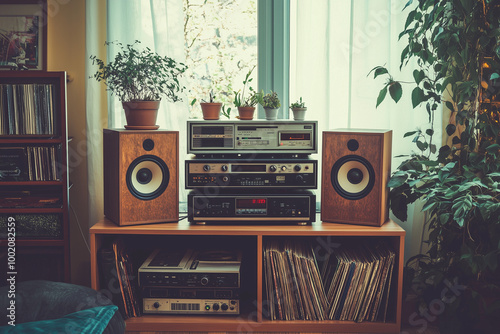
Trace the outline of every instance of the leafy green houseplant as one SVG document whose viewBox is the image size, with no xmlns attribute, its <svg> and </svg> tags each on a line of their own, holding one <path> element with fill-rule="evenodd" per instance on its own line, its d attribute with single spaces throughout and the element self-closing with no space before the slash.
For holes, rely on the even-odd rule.
<svg viewBox="0 0 500 334">
<path fill-rule="evenodd" d="M 404 137 L 411 137 L 417 146 L 419 153 L 410 155 L 398 168 L 389 182 L 390 192 L 390 207 L 395 216 L 403 221 L 407 219 L 407 206 L 420 199 L 429 220 L 425 222 L 429 231 L 428 243 L 429 251 L 411 258 L 407 264 L 407 273 L 420 295 L 420 317 L 424 320 L 423 314 L 431 314 L 438 322 L 442 333 L 492 333 L 498 330 L 500 306 L 500 269 L 499 265 L 500 245 L 500 3 L 492 0 L 421 0 L 415 3 L 411 0 L 406 4 L 410 11 L 400 38 L 407 38 L 408 42 L 401 55 L 401 67 L 413 59 L 419 67 L 413 71 L 413 83 L 396 80 L 385 67 L 379 66 L 372 70 L 375 77 L 382 76 L 388 78 L 377 99 L 377 107 L 389 94 L 396 103 L 402 98 L 405 84 L 412 85 L 411 100 L 414 108 L 424 104 L 429 118 L 429 129 L 409 131 Z M 437 148 L 434 136 L 434 116 L 443 105 L 451 111 L 450 121 L 445 130 L 451 141 Z M 436 299 L 440 304 L 439 314 L 433 309 Z M 451 286 L 460 287 L 451 291 Z"/>
<path fill-rule="evenodd" d="M 298 101 L 291 103 L 289 107 L 292 111 L 294 119 L 295 120 L 304 120 L 305 118 L 305 114 L 307 110 L 307 108 L 305 105 L 305 101 L 304 103 L 301 96 L 300 99 Z"/>
<path fill-rule="evenodd" d="M 153 119 L 145 122 L 140 119 L 136 119 L 134 109 L 144 101 L 147 101 L 145 111 L 151 108 L 157 112 L 160 101 L 163 97 L 172 102 L 181 101 L 180 94 L 184 88 L 179 81 L 180 76 L 185 72 L 186 66 L 166 56 L 160 56 L 149 48 L 138 51 L 135 47 L 140 41 L 136 41 L 132 44 L 123 45 L 117 42 L 106 42 L 106 45 L 115 44 L 120 49 L 113 60 L 107 63 L 95 56 L 89 57 L 98 68 L 93 77 L 99 82 L 104 82 L 110 92 L 119 98 L 124 107 L 129 126 L 150 127 L 156 124 L 156 112 Z M 135 120 L 140 123 L 131 125 Z M 142 115 L 144 112 L 138 111 Z"/>
<path fill-rule="evenodd" d="M 262 92 L 262 97 L 260 103 L 263 107 L 265 111 L 267 121 L 268 120 L 276 120 L 277 118 L 277 112 L 281 105 L 281 103 L 277 93 L 272 91 L 269 93 L 264 95 Z"/>
<path fill-rule="evenodd" d="M 250 85 L 253 78 L 250 77 L 255 67 L 254 65 L 247 73 L 243 82 L 243 87 L 242 91 L 234 92 L 235 96 L 234 100 L 234 104 L 238 109 L 239 114 L 238 118 L 242 120 L 252 120 L 255 110 L 255 106 L 260 102 L 262 98 L 262 94 L 254 90 Z M 245 91 L 248 85 L 249 95 L 245 97 Z"/>
</svg>

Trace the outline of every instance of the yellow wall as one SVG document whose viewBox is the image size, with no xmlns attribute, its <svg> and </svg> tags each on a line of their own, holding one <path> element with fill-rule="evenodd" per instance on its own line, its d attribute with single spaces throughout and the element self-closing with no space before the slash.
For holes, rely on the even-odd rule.
<svg viewBox="0 0 500 334">
<path fill-rule="evenodd" d="M 69 158 L 70 180 L 72 187 L 70 191 L 70 231 L 71 237 L 70 241 L 71 255 L 71 279 L 73 283 L 90 286 L 90 254 L 84 240 L 88 240 L 89 234 L 87 184 L 86 120 L 85 85 L 86 81 L 85 64 L 85 0 L 55 0 L 50 2 L 48 10 L 47 65 L 49 71 L 66 71 L 69 78 L 67 86 L 67 105 L 68 135 L 73 138 L 69 144 Z"/>
</svg>

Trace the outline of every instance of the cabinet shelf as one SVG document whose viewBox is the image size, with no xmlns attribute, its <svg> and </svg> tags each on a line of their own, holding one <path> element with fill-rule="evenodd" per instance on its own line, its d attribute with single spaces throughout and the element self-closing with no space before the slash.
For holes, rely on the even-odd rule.
<svg viewBox="0 0 500 334">
<path fill-rule="evenodd" d="M 1 158 L 7 169 L 19 172 L 13 176 L 8 176 L 7 181 L 0 181 L 0 186 L 4 200 L 0 209 L 0 223 L 4 226 L 14 218 L 16 233 L 16 255 L 20 256 L 17 262 L 18 274 L 16 281 L 39 279 L 70 282 L 70 272 L 68 168 L 68 147 L 66 97 L 66 72 L 30 71 L 0 71 L 0 91 L 4 99 L 0 116 L 0 147 L 5 153 Z M 5 256 L 9 247 L 4 232 L 0 241 L 0 257 Z M 55 181 L 11 181 L 17 179 L 50 179 Z"/>
<path fill-rule="evenodd" d="M 24 214 L 44 214 L 53 213 L 55 214 L 64 212 L 64 209 L 60 207 L 61 208 L 0 208 L 0 214 L 12 214 L 12 215 L 21 213 Z"/>
<path fill-rule="evenodd" d="M 31 239 L 27 240 L 23 239 L 16 239 L 16 247 L 28 247 L 35 246 L 52 247 L 56 248 L 57 247 L 64 247 L 65 245 L 65 241 L 63 240 L 45 239 L 39 239 L 35 240 Z M 7 246 L 8 242 L 4 239 L 0 240 L 0 246 Z M 62 248 L 61 253 L 63 250 Z"/>
<path fill-rule="evenodd" d="M 182 238 L 188 244 L 191 237 L 194 245 L 202 239 L 209 243 L 217 243 L 220 239 L 235 240 L 242 240 L 246 246 L 247 258 L 252 256 L 246 269 L 252 283 L 245 287 L 250 296 L 256 296 L 253 301 L 241 300 L 243 312 L 236 316 L 215 315 L 211 316 L 195 315 L 146 315 L 126 320 L 127 332 L 211 331 L 244 332 L 308 332 L 399 333 L 400 329 L 403 271 L 404 259 L 403 255 L 405 231 L 391 220 L 381 227 L 327 223 L 319 222 L 304 226 L 286 225 L 192 225 L 188 222 L 152 224 L 119 227 L 107 219 L 103 219 L 90 228 L 91 266 L 91 276 L 92 288 L 100 291 L 97 253 L 102 246 L 117 237 L 127 238 L 127 245 L 138 247 L 142 244 L 154 243 L 163 240 L 164 244 L 170 240 Z M 305 320 L 293 321 L 272 321 L 266 318 L 263 306 L 266 301 L 263 264 L 263 245 L 267 239 L 281 237 L 327 241 L 348 238 L 349 241 L 367 238 L 381 238 L 392 244 L 396 252 L 396 258 L 391 290 L 394 294 L 390 299 L 391 308 L 394 310 L 389 322 L 383 323 L 379 322 L 325 321 L 309 321 Z"/>
</svg>

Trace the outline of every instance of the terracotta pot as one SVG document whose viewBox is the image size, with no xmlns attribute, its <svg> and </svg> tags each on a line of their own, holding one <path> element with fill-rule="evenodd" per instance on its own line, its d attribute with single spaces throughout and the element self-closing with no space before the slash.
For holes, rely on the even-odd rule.
<svg viewBox="0 0 500 334">
<path fill-rule="evenodd" d="M 130 129 L 156 129 L 160 126 L 156 126 L 156 122 L 160 101 L 131 101 L 129 102 L 124 102 L 122 103 L 125 113 L 127 125 L 126 124 L 125 128 Z"/>
<path fill-rule="evenodd" d="M 238 107 L 239 117 L 240 120 L 252 120 L 254 115 L 255 109 L 255 107 Z"/>
<path fill-rule="evenodd" d="M 218 120 L 220 116 L 221 106 L 222 108 L 222 103 L 207 103 L 201 102 L 203 103 L 200 103 L 202 109 L 203 117 L 204 120 Z"/>
<path fill-rule="evenodd" d="M 305 119 L 305 114 L 307 110 L 307 108 L 292 108 L 293 116 L 294 116 L 294 120 L 300 120 L 300 121 Z"/>
</svg>

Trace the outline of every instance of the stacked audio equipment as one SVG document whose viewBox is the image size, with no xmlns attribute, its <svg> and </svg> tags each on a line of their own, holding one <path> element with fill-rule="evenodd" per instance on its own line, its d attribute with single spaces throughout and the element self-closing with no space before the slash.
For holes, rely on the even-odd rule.
<svg viewBox="0 0 500 334">
<path fill-rule="evenodd" d="M 195 154 L 193 158 L 186 161 L 186 189 L 192 189 L 188 196 L 188 220 L 193 223 L 224 222 L 230 223 L 253 222 L 281 222 L 310 223 L 316 220 L 316 198 L 313 189 L 317 189 L 317 179 L 318 167 L 317 160 L 310 159 L 310 155 L 317 152 L 317 121 L 289 121 L 285 120 L 273 121 L 258 120 L 250 121 L 236 120 L 238 121 L 188 121 L 188 153 Z"/>
<path fill-rule="evenodd" d="M 390 176 L 391 164 L 392 130 L 370 130 L 340 129 L 332 131 L 323 131 L 323 146 L 321 204 L 321 218 L 323 222 L 333 222 L 380 226 L 388 220 L 388 192 L 387 183 Z"/>
<path fill-rule="evenodd" d="M 179 133 L 175 131 L 103 129 L 104 155 L 104 212 L 107 217 L 120 226 L 164 222 L 177 222 L 179 218 L 178 165 L 178 143 Z"/>
<path fill-rule="evenodd" d="M 143 314 L 199 314 L 220 315 L 229 314 L 236 315 L 240 313 L 240 303 L 239 296 L 240 282 L 241 252 L 237 251 L 217 250 L 204 250 L 182 249 L 157 249 L 149 256 L 138 270 L 143 299 Z"/>
</svg>

